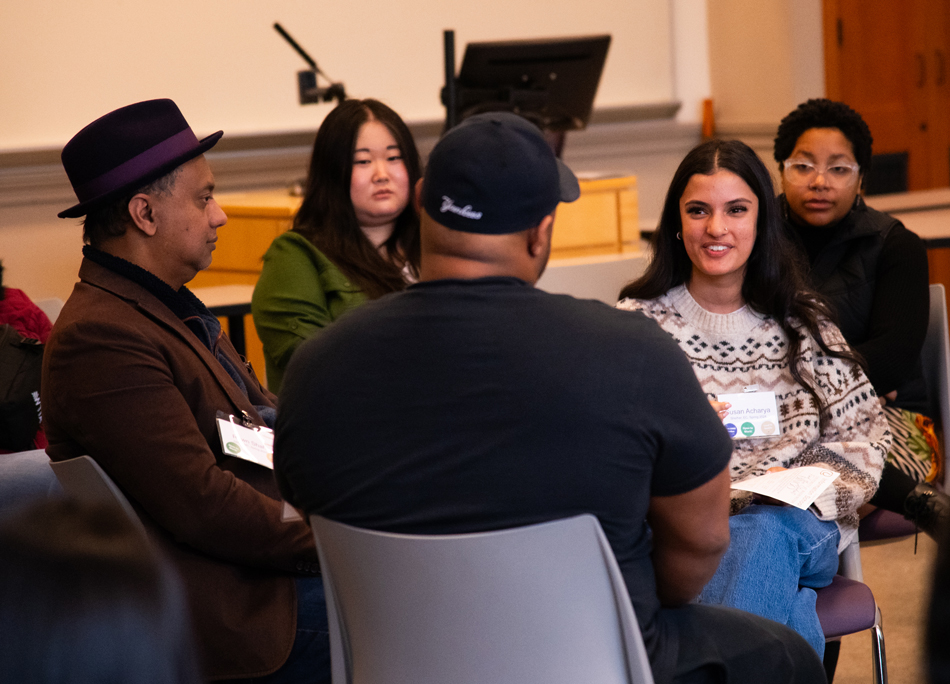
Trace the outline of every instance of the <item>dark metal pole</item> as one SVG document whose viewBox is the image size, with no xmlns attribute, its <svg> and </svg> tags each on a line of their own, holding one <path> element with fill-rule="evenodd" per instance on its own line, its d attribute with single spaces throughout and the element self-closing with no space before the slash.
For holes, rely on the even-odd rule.
<svg viewBox="0 0 950 684">
<path fill-rule="evenodd" d="M 274 23 L 273 27 L 309 65 L 314 72 L 322 73 L 313 59 L 309 55 L 286 31 L 279 23 Z"/>
<path fill-rule="evenodd" d="M 444 102 L 446 109 L 446 121 L 445 130 L 448 131 L 456 125 L 456 89 L 455 66 L 455 41 L 454 30 L 444 30 L 445 87 L 445 93 Z"/>
</svg>

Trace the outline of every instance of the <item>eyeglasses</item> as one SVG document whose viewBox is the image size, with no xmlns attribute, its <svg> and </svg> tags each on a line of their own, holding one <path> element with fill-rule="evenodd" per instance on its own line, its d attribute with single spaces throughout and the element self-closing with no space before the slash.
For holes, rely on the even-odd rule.
<svg viewBox="0 0 950 684">
<path fill-rule="evenodd" d="M 841 188 L 847 186 L 857 178 L 860 168 L 857 164 L 837 162 L 830 166 L 820 169 L 812 162 L 800 159 L 789 159 L 783 163 L 783 173 L 786 181 L 793 185 L 810 185 L 820 173 L 827 185 L 836 188 Z"/>
</svg>

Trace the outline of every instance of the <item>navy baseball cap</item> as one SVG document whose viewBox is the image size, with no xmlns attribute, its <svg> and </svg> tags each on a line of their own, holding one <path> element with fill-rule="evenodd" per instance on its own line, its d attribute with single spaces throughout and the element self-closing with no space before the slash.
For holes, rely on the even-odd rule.
<svg viewBox="0 0 950 684">
<path fill-rule="evenodd" d="M 440 224 L 456 231 L 485 234 L 507 234 L 523 231 L 538 225 L 544 217 L 552 213 L 560 201 L 573 202 L 581 195 L 577 178 L 556 156 L 538 128 L 524 118 L 508 112 L 491 112 L 471 116 L 449 132 L 439 141 L 429 156 L 422 191 L 422 205 L 428 215 Z"/>
</svg>

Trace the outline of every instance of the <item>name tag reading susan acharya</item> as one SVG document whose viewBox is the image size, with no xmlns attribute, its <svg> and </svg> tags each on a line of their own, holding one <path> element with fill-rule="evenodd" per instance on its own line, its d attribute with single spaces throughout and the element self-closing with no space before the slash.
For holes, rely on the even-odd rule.
<svg viewBox="0 0 950 684">
<path fill-rule="evenodd" d="M 777 436 L 780 432 L 777 405 L 774 391 L 765 392 L 750 392 L 721 394 L 716 397 L 718 401 L 731 403 L 727 416 L 722 420 L 731 438 L 738 439 L 758 438 Z"/>
</svg>

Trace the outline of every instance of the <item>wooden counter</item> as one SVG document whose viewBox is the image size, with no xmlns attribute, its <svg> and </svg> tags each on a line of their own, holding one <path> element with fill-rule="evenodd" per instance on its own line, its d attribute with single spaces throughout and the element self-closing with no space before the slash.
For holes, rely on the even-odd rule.
<svg viewBox="0 0 950 684">
<path fill-rule="evenodd" d="M 581 197 L 573 203 L 562 203 L 558 206 L 552 239 L 552 259 L 639 250 L 640 239 L 636 177 L 627 177 L 580 180 Z"/>
</svg>

